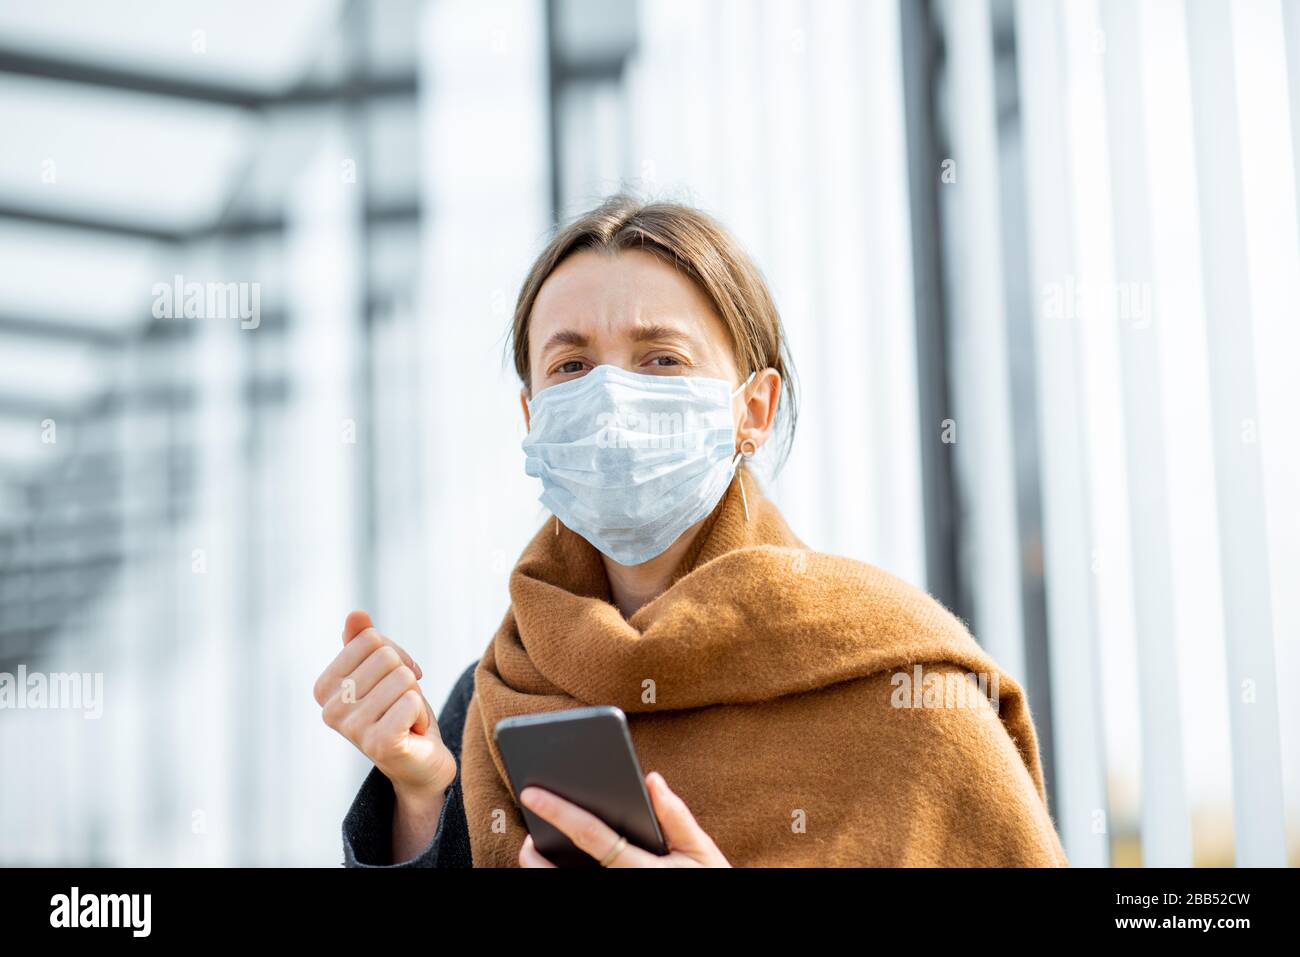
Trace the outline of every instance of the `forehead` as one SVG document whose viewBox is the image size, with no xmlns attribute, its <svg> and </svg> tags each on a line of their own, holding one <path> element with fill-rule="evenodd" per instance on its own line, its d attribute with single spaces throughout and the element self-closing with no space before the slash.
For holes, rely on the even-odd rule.
<svg viewBox="0 0 1300 957">
<path fill-rule="evenodd" d="M 541 345 L 553 332 L 570 329 L 592 335 L 618 335 L 648 321 L 670 322 L 683 332 L 707 336 L 726 333 L 707 296 L 690 278 L 654 254 L 639 250 L 626 250 L 613 255 L 587 250 L 572 255 L 553 271 L 539 290 L 532 312 L 530 342 Z"/>
</svg>

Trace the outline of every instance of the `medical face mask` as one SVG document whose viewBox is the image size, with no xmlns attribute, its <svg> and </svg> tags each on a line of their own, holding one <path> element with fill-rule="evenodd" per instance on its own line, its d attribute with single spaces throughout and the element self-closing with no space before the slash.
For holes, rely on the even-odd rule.
<svg viewBox="0 0 1300 957">
<path fill-rule="evenodd" d="M 710 513 L 729 485 L 741 453 L 736 452 L 732 400 L 753 378 L 734 391 L 724 379 L 635 374 L 610 365 L 600 365 L 581 378 L 542 389 L 529 403 L 530 430 L 523 442 L 526 474 L 541 478 L 544 491 L 538 500 L 564 524 L 621 565 L 639 565 L 664 552 L 686 529 Z"/>
</svg>

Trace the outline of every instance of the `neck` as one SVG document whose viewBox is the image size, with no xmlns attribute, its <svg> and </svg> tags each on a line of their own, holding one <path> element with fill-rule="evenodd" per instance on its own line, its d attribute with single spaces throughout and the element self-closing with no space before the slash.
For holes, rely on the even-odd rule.
<svg viewBox="0 0 1300 957">
<path fill-rule="evenodd" d="M 668 586 L 678 565 L 705 523 L 707 517 L 689 527 L 667 550 L 647 562 L 634 566 L 622 565 L 605 556 L 601 555 L 610 585 L 611 598 L 625 619 L 630 619 L 635 612 L 661 594 Z"/>
</svg>

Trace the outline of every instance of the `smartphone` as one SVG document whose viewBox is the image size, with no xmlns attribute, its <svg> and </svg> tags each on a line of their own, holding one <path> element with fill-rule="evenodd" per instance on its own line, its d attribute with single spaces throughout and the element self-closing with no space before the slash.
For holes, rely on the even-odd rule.
<svg viewBox="0 0 1300 957">
<path fill-rule="evenodd" d="M 651 804 L 623 711 L 615 706 L 597 706 L 506 718 L 497 723 L 493 732 L 517 801 L 523 788 L 535 784 L 589 811 L 634 845 L 659 855 L 669 853 Z M 577 847 L 569 838 L 520 804 L 521 810 L 538 851 L 558 867 L 598 867 L 600 862 Z"/>
</svg>

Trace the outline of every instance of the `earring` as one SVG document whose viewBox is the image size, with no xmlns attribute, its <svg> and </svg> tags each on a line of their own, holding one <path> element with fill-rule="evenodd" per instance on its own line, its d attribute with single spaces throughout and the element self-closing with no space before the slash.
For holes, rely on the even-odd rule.
<svg viewBox="0 0 1300 957">
<path fill-rule="evenodd" d="M 757 449 L 756 443 L 751 438 L 746 438 L 740 444 L 740 448 L 737 452 L 733 462 L 733 466 L 740 460 L 742 456 L 746 459 L 752 458 Z M 743 477 L 741 473 L 738 478 L 742 495 L 742 503 L 744 508 L 747 524 L 750 520 L 750 514 L 748 508 Z"/>
</svg>

